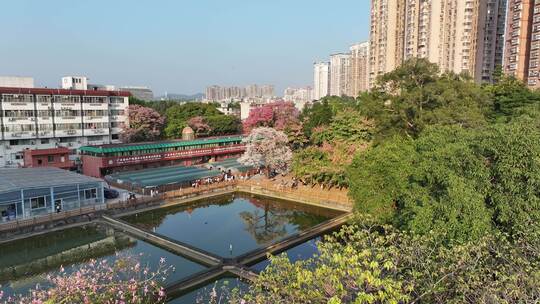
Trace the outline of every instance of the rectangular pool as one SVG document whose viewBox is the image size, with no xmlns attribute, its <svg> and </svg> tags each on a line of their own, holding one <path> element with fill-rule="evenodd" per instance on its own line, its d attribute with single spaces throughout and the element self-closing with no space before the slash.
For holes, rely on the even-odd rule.
<svg viewBox="0 0 540 304">
<path fill-rule="evenodd" d="M 281 240 L 297 232 L 305 230 L 343 213 L 341 212 L 290 202 L 251 196 L 240 194 L 236 194 L 191 204 L 159 209 L 131 215 L 122 219 L 133 225 L 146 229 L 226 258 L 238 256 L 261 247 L 266 246 Z"/>
</svg>

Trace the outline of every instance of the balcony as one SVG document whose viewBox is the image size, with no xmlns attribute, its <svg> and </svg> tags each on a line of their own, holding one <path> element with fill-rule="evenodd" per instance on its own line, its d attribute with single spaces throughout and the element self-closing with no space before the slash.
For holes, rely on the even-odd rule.
<svg viewBox="0 0 540 304">
<path fill-rule="evenodd" d="M 2 109 L 5 110 L 34 110 L 34 103 L 32 102 L 23 102 L 15 101 L 9 102 L 3 101 L 2 104 Z"/>
<path fill-rule="evenodd" d="M 83 133 L 82 129 L 70 129 L 68 130 L 57 130 L 54 132 L 56 137 L 70 137 L 79 136 L 83 136 Z"/>
<path fill-rule="evenodd" d="M 11 131 L 5 131 L 4 134 L 4 138 L 5 140 L 16 139 L 29 139 L 36 138 L 36 132 L 34 131 L 15 131 L 9 132 Z"/>
<path fill-rule="evenodd" d="M 98 128 L 94 129 L 85 129 L 84 132 L 84 136 L 102 135 L 109 135 L 109 129 L 107 128 Z"/>
<path fill-rule="evenodd" d="M 109 117 L 107 116 L 83 116 L 83 122 L 94 123 L 108 123 L 109 121 Z"/>
<path fill-rule="evenodd" d="M 51 130 L 41 130 L 43 131 L 38 131 L 37 136 L 40 138 L 47 138 L 54 137 L 54 132 Z"/>
</svg>

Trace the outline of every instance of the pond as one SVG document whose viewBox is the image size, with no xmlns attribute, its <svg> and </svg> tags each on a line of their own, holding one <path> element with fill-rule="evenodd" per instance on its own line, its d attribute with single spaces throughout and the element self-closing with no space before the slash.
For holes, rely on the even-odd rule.
<svg viewBox="0 0 540 304">
<path fill-rule="evenodd" d="M 209 302 L 210 294 L 215 290 L 216 295 L 218 299 L 226 299 L 229 294 L 235 289 L 239 291 L 248 289 L 248 284 L 235 277 L 224 277 L 201 287 L 196 289 L 175 298 L 169 301 L 168 304 L 188 304 L 201 303 L 201 304 Z M 222 300 L 217 303 L 228 303 L 224 300 Z"/>
<path fill-rule="evenodd" d="M 146 229 L 226 258 L 238 256 L 281 240 L 293 234 L 310 228 L 343 213 L 336 211 L 289 202 L 240 194 L 235 194 L 200 201 L 185 205 L 156 209 L 127 216 L 122 219 L 135 226 Z M 46 276 L 56 274 L 62 265 L 68 273 L 75 271 L 92 260 L 100 261 L 106 259 L 111 262 L 126 256 L 139 256 L 143 265 L 147 265 L 153 270 L 157 269 L 160 258 L 166 258 L 166 264 L 174 266 L 176 270 L 167 278 L 166 285 L 188 277 L 207 268 L 201 265 L 134 237 L 118 231 L 106 225 L 90 224 L 0 244 L 0 290 L 9 295 L 24 293 L 39 284 L 44 288 L 48 288 Z M 316 253 L 315 239 L 287 250 L 290 260 L 306 259 Z M 224 285 L 227 290 L 236 287 L 246 287 L 244 283 L 235 278 L 223 278 L 207 285 L 206 289 Z M 206 293 L 205 286 L 175 299 L 172 303 L 191 303 L 199 296 Z M 269 264 L 266 260 L 251 267 L 257 272 L 261 271 Z"/>
<path fill-rule="evenodd" d="M 277 255 L 286 254 L 289 260 L 289 261 L 293 262 L 301 260 L 306 260 L 313 257 L 319 253 L 317 247 L 317 243 L 322 238 L 318 237 L 291 248 L 282 253 Z M 267 259 L 252 266 L 251 267 L 252 270 L 258 273 L 266 269 L 266 267 L 271 263 Z"/>
<path fill-rule="evenodd" d="M 321 208 L 303 205 L 291 202 L 243 195 L 234 195 L 192 204 L 159 209 L 136 214 L 123 218 L 127 222 L 144 229 L 146 229 L 226 258 L 238 256 L 263 246 L 269 245 L 295 233 L 312 227 L 340 214 L 340 212 Z"/>
<path fill-rule="evenodd" d="M 172 265 L 177 269 L 168 277 L 167 282 L 173 282 L 205 269 L 205 267 L 145 242 L 108 228 L 93 226 L 84 226 L 45 234 L 11 242 L 0 244 L 0 289 L 7 295 L 24 294 L 39 283 L 43 287 L 47 287 L 47 275 L 56 273 L 62 265 L 68 273 L 76 270 L 93 259 L 99 261 L 106 259 L 112 262 L 124 256 L 139 256 L 143 265 L 147 265 L 153 270 L 157 269 L 160 259 L 165 258 L 167 265 Z"/>
</svg>

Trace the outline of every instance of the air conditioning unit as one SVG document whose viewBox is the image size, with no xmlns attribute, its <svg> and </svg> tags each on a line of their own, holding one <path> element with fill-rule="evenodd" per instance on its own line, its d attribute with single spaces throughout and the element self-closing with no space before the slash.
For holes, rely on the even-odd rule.
<svg viewBox="0 0 540 304">
<path fill-rule="evenodd" d="M 12 117 L 8 118 L 8 121 L 16 121 L 16 118 Z"/>
<path fill-rule="evenodd" d="M 9 160 L 7 161 L 6 162 L 7 165 L 12 165 L 13 163 L 13 162 Z"/>
<path fill-rule="evenodd" d="M 73 142 L 72 144 L 71 142 L 67 144 L 67 146 L 72 147 L 73 146 Z"/>
</svg>

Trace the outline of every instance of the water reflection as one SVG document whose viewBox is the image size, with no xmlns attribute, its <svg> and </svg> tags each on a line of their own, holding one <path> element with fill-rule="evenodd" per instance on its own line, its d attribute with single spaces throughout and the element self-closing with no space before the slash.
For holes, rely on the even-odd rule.
<svg viewBox="0 0 540 304">
<path fill-rule="evenodd" d="M 124 218 L 124 220 L 143 228 L 225 257 L 237 256 L 265 245 L 271 244 L 292 234 L 309 228 L 339 214 L 338 212 L 290 202 L 279 201 L 240 195 L 223 197 L 217 200 L 210 200 L 193 204 L 149 211 Z"/>
</svg>

